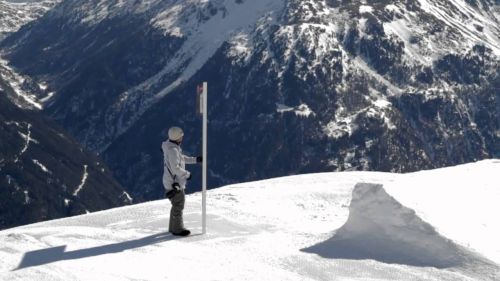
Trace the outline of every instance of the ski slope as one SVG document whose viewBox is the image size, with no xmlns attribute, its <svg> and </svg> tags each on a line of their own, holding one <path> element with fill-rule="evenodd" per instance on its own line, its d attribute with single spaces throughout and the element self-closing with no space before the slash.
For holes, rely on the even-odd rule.
<svg viewBox="0 0 500 281">
<path fill-rule="evenodd" d="M 167 231 L 170 204 L 167 199 L 0 231 L 0 280 L 297 280 L 500 280 L 500 223 L 498 219 L 500 190 L 497 180 L 500 169 L 500 160 L 487 160 L 454 167 L 407 174 L 397 174 L 370 172 L 349 172 L 300 175 L 227 186 L 208 191 L 208 233 L 201 236 L 201 197 L 199 193 L 186 196 L 185 225 L 195 233 L 187 238 L 172 237 Z"/>
</svg>

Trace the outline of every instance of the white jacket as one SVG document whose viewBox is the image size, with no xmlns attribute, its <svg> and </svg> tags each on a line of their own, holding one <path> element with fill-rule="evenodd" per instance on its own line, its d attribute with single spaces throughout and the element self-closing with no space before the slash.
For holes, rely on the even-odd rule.
<svg viewBox="0 0 500 281">
<path fill-rule="evenodd" d="M 190 172 L 185 169 L 185 164 L 196 164 L 196 157 L 190 157 L 182 154 L 182 150 L 180 146 L 170 140 L 166 140 L 166 141 L 162 143 L 162 149 L 164 157 L 164 167 L 163 182 L 164 188 L 168 191 L 172 190 L 172 184 L 175 182 L 179 184 L 182 189 L 185 189 L 187 180 L 190 176 Z"/>
</svg>

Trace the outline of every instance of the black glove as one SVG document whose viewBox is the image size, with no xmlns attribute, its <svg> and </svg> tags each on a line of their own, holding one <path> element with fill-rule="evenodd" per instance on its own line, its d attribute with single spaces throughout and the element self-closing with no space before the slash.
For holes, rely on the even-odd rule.
<svg viewBox="0 0 500 281">
<path fill-rule="evenodd" d="M 173 190 L 180 191 L 181 187 L 180 187 L 179 183 L 176 182 L 172 184 L 172 186 Z"/>
<path fill-rule="evenodd" d="M 173 189 L 165 193 L 165 197 L 169 199 L 171 199 L 176 196 L 175 195 L 181 191 L 180 185 L 177 183 L 173 183 L 172 186 Z"/>
<path fill-rule="evenodd" d="M 188 178 L 187 179 L 188 181 L 191 180 L 192 176 L 192 174 L 189 174 Z"/>
<path fill-rule="evenodd" d="M 202 163 L 203 161 L 203 160 L 202 156 L 197 156 L 196 159 L 197 164 L 198 163 Z"/>
</svg>

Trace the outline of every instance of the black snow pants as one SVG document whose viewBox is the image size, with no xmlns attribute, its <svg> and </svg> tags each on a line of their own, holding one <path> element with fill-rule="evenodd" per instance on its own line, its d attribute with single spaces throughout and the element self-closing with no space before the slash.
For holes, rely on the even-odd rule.
<svg viewBox="0 0 500 281">
<path fill-rule="evenodd" d="M 184 227 L 183 218 L 183 213 L 185 202 L 185 195 L 184 190 L 179 190 L 172 198 L 168 199 L 171 201 L 172 205 L 170 213 L 169 230 L 169 232 L 174 233 L 178 233 L 185 229 Z"/>
</svg>

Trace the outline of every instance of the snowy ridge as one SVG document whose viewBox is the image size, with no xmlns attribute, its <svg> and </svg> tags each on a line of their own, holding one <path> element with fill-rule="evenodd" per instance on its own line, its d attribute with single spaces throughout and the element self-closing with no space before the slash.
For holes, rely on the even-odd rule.
<svg viewBox="0 0 500 281">
<path fill-rule="evenodd" d="M 200 194 L 189 195 L 186 201 L 185 224 L 194 231 L 194 236 L 178 240 L 167 233 L 169 202 L 162 200 L 75 217 L 19 227 L 0 232 L 0 240 L 3 246 L 0 250 L 0 278 L 11 280 L 31 279 L 35 277 L 53 280 L 90 280 L 97 277 L 109 280 L 132 280 L 136 279 L 159 280 L 165 277 L 164 265 L 175 263 L 175 268 L 170 268 L 167 278 L 189 280 L 351 280 L 497 280 L 500 276 L 500 249 L 496 240 L 500 232 L 500 226 L 496 217 L 500 209 L 497 203 L 500 195 L 493 176 L 500 167 L 500 160 L 488 160 L 461 166 L 409 174 L 395 174 L 363 172 L 329 173 L 294 176 L 228 186 L 208 191 L 208 235 L 200 235 Z"/>
</svg>

